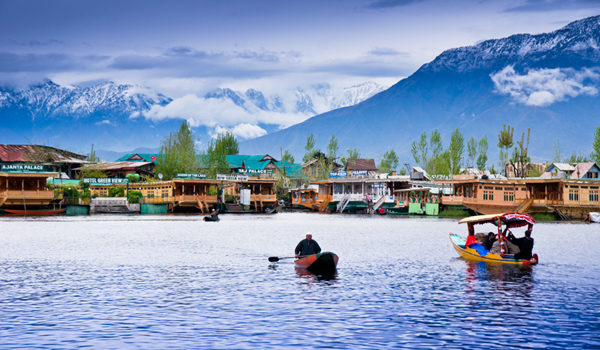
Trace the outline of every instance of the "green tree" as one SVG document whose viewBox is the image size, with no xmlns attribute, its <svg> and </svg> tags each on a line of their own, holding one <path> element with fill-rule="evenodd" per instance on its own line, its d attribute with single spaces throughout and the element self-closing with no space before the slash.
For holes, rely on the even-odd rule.
<svg viewBox="0 0 600 350">
<path fill-rule="evenodd" d="M 600 165 L 600 127 L 599 125 L 596 129 L 594 136 L 594 141 L 592 147 L 592 151 L 590 154 L 590 160 Z"/>
<path fill-rule="evenodd" d="M 461 159 L 463 158 L 464 148 L 464 138 L 462 134 L 458 128 L 452 132 L 451 137 L 450 143 L 448 147 L 449 174 L 456 174 L 460 173 L 461 165 Z"/>
<path fill-rule="evenodd" d="M 524 170 L 525 164 L 530 162 L 528 155 L 528 148 L 530 137 L 530 128 L 528 128 L 527 135 L 527 139 L 525 144 L 525 133 L 522 134 L 521 140 L 517 142 L 518 147 L 515 147 L 513 151 L 513 155 L 510 162 L 514 170 L 517 177 L 524 177 L 525 175 Z M 519 165 L 517 168 L 515 164 Z"/>
<path fill-rule="evenodd" d="M 514 144 L 513 140 L 514 128 L 511 128 L 509 124 L 508 128 L 505 123 L 503 126 L 503 130 L 501 130 L 498 136 L 499 140 L 497 146 L 501 149 L 499 162 L 501 162 L 501 166 L 505 169 L 505 177 L 506 175 L 506 165 L 509 153 L 508 154 L 508 149 L 512 148 Z"/>
<path fill-rule="evenodd" d="M 170 180 L 175 177 L 179 173 L 196 173 L 199 164 L 196 155 L 196 145 L 195 147 L 196 138 L 188 122 L 183 121 L 178 131 L 169 133 L 161 143 L 159 155 L 156 164 L 155 173 L 163 173 L 163 180 Z"/>
<path fill-rule="evenodd" d="M 477 144 L 477 142 L 473 136 L 472 135 L 467 144 L 467 151 L 470 162 L 469 162 L 468 166 L 474 167 L 476 163 L 475 163 L 477 156 L 478 149 Z"/>
<path fill-rule="evenodd" d="M 427 142 L 427 137 L 426 132 L 423 132 L 418 143 L 417 144 L 416 140 L 412 142 L 411 151 L 416 164 L 426 168 L 427 164 L 428 147 Z"/>
<path fill-rule="evenodd" d="M 283 154 L 281 162 L 283 163 L 285 162 L 289 164 L 294 164 L 295 162 L 294 156 L 290 153 L 288 149 L 286 149 Z"/>
<path fill-rule="evenodd" d="M 100 162 L 100 160 L 96 155 L 96 153 L 94 149 L 94 144 L 91 145 L 91 150 L 89 154 L 87 156 L 87 161 L 90 162 L 96 163 Z"/>
<path fill-rule="evenodd" d="M 563 161 L 566 163 L 572 164 L 577 163 L 584 163 L 589 161 L 582 153 L 578 154 L 574 151 L 571 156 Z"/>
<path fill-rule="evenodd" d="M 399 159 L 397 155 L 393 149 L 390 150 L 385 152 L 381 157 L 380 162 L 377 167 L 378 167 L 379 171 L 383 173 L 389 173 L 393 171 L 395 171 L 399 164 Z"/>
<path fill-rule="evenodd" d="M 482 171 L 484 171 L 486 167 L 486 164 L 488 159 L 487 154 L 488 148 L 488 144 L 487 137 L 483 136 L 479 142 L 478 147 L 479 155 L 477 159 L 477 168 Z"/>
<path fill-rule="evenodd" d="M 432 154 L 431 159 L 428 161 L 427 168 L 428 173 L 433 174 L 440 174 L 441 160 L 441 155 L 443 151 L 442 141 L 442 137 L 440 133 L 436 130 L 431 133 L 430 140 L 430 146 Z"/>
<path fill-rule="evenodd" d="M 361 154 L 360 153 L 359 148 L 355 148 L 351 149 L 347 149 L 348 156 L 346 157 L 342 157 L 340 160 L 344 168 L 346 168 L 348 164 L 348 160 L 351 159 L 359 159 L 361 158 Z"/>
<path fill-rule="evenodd" d="M 234 136 L 232 132 L 228 131 L 224 131 L 217 136 L 215 143 L 215 151 L 220 154 L 229 155 L 239 155 L 239 143 L 235 136 Z"/>
<path fill-rule="evenodd" d="M 339 151 L 338 140 L 333 134 L 332 136 L 327 147 L 327 158 L 332 161 L 336 159 L 338 151 Z"/>
<path fill-rule="evenodd" d="M 303 158 L 303 163 L 306 163 L 313 159 L 316 152 L 315 148 L 314 150 L 315 145 L 315 141 L 314 136 L 311 132 L 311 135 L 307 138 L 307 142 L 305 146 L 305 154 Z"/>
<path fill-rule="evenodd" d="M 560 163 L 562 159 L 562 151 L 559 144 L 559 139 L 557 138 L 555 143 L 553 145 L 554 155 L 552 161 L 552 162 L 556 163 Z"/>
</svg>

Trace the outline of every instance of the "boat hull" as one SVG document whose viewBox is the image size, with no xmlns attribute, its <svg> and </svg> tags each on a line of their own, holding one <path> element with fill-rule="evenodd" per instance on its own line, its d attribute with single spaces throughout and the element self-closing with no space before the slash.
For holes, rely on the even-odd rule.
<svg viewBox="0 0 600 350">
<path fill-rule="evenodd" d="M 526 260 L 506 258 L 498 254 L 494 254 L 484 249 L 481 245 L 477 244 L 465 247 L 465 239 L 456 234 L 450 233 L 449 236 L 453 246 L 460 256 L 465 259 L 475 261 L 481 261 L 491 263 L 495 263 L 517 265 L 533 265 L 538 263 L 537 253 L 532 260 Z"/>
<path fill-rule="evenodd" d="M 38 215 L 53 215 L 64 214 L 66 210 L 65 209 L 53 210 L 31 210 L 9 209 L 0 209 L 0 213 L 10 214 L 15 215 L 31 215 L 29 216 Z"/>
<path fill-rule="evenodd" d="M 337 255 L 331 252 L 325 252 L 313 255 L 312 255 L 296 260 L 295 263 L 296 267 L 303 268 L 315 272 L 331 272 L 335 271 L 339 259 Z"/>
<path fill-rule="evenodd" d="M 211 216 L 204 216 L 203 220 L 207 222 L 217 222 L 220 220 L 217 216 L 216 218 Z"/>
</svg>

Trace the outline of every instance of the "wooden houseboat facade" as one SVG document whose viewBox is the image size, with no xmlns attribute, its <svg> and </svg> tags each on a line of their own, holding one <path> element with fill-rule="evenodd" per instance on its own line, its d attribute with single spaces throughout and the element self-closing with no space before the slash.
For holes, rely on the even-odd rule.
<svg viewBox="0 0 600 350">
<path fill-rule="evenodd" d="M 451 194 L 442 196 L 442 205 L 447 206 L 463 206 L 476 212 L 485 215 L 489 214 L 515 212 L 524 213 L 555 213 L 563 219 L 582 219 L 588 216 L 589 212 L 599 211 L 600 207 L 598 196 L 600 181 L 591 180 L 547 178 L 528 178 L 524 179 L 510 179 L 506 180 L 492 179 L 441 180 L 435 182 L 451 188 Z"/>
<path fill-rule="evenodd" d="M 14 173 L 0 172 L 0 209 L 17 209 L 21 210 L 32 209 L 44 209 L 49 207 L 56 198 L 53 190 L 49 190 L 46 186 L 47 178 L 52 177 L 57 177 L 58 173 Z"/>
</svg>

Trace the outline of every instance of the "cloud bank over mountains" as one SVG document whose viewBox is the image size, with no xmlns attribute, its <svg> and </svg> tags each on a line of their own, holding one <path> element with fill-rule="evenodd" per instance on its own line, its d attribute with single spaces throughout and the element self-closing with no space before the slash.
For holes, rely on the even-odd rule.
<svg viewBox="0 0 600 350">
<path fill-rule="evenodd" d="M 496 91 L 502 94 L 508 94 L 517 102 L 525 105 L 543 107 L 581 95 L 585 95 L 592 96 L 598 94 L 597 84 L 600 78 L 600 68 L 585 68 L 578 70 L 572 68 L 536 69 L 531 69 L 525 74 L 520 74 L 515 71 L 514 67 L 508 66 L 501 71 L 491 75 Z"/>
</svg>

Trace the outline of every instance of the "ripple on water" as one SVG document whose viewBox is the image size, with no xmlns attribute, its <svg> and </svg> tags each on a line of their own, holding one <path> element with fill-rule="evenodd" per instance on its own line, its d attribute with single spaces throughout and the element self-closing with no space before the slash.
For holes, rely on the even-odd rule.
<svg viewBox="0 0 600 350">
<path fill-rule="evenodd" d="M 197 216 L 158 216 L 62 218 L 27 220 L 0 219 L 4 228 L 0 234 L 0 348 L 72 348 L 77 347 L 112 348 L 252 348 L 315 347 L 372 349 L 401 347 L 418 348 L 600 348 L 600 284 L 596 275 L 600 262 L 596 249 L 597 226 L 538 224 L 534 233 L 541 264 L 530 268 L 469 262 L 459 259 L 449 243 L 446 232 L 461 229 L 453 220 L 426 219 L 422 220 L 300 214 L 279 214 L 275 216 L 224 216 L 218 225 L 202 223 Z M 290 260 L 268 263 L 266 256 L 288 256 L 306 231 L 311 231 L 321 246 L 341 256 L 337 274 L 320 277 L 295 268 Z"/>
</svg>

